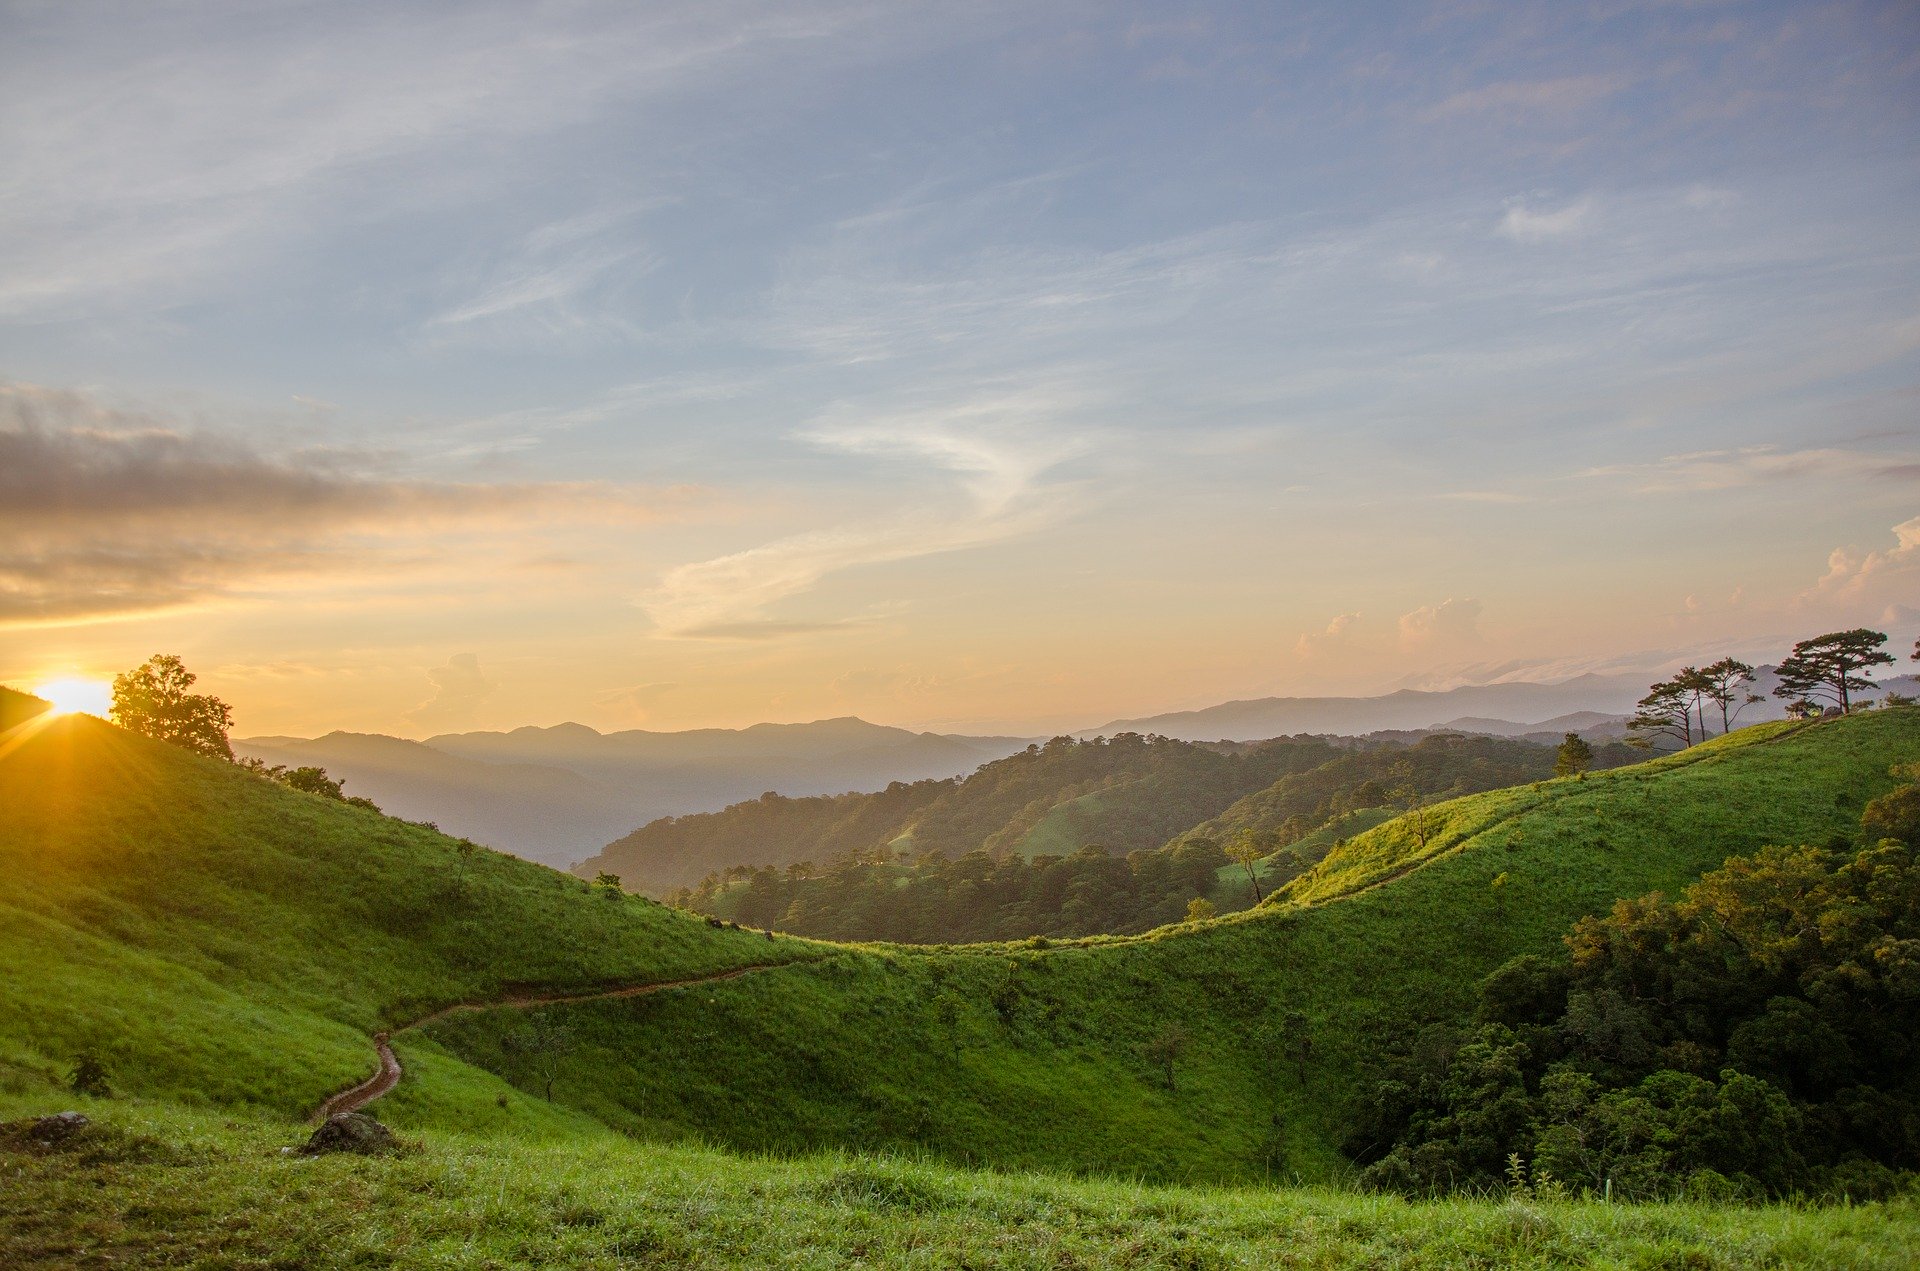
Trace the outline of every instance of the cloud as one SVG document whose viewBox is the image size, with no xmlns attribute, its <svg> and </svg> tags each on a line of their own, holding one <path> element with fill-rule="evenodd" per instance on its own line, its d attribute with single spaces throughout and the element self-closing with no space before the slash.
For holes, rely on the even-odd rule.
<svg viewBox="0 0 1920 1271">
<path fill-rule="evenodd" d="M 1354 627 L 1361 619 L 1361 614 L 1356 612 L 1338 614 L 1331 619 L 1323 631 L 1302 633 L 1297 639 L 1295 647 L 1296 654 L 1303 659 L 1311 659 L 1341 650 L 1349 645 Z"/>
<path fill-rule="evenodd" d="M 1796 599 L 1795 608 L 1818 608 L 1899 625 L 1911 612 L 1910 606 L 1920 593 L 1920 515 L 1892 527 L 1895 543 L 1891 548 L 1863 551 L 1853 546 L 1839 547 L 1830 552 L 1826 574 Z"/>
<path fill-rule="evenodd" d="M 427 671 L 427 677 L 434 690 L 432 698 L 406 714 L 408 719 L 425 727 L 442 728 L 470 723 L 480 705 L 495 691 L 496 686 L 483 676 L 476 653 L 462 653 L 451 656 L 447 664 Z"/>
<path fill-rule="evenodd" d="M 1483 606 L 1478 599 L 1449 599 L 1437 605 L 1422 606 L 1401 616 L 1398 625 L 1401 647 L 1408 651 L 1439 651 L 1479 643 L 1482 637 L 1477 627 Z"/>
<path fill-rule="evenodd" d="M 1784 481 L 1820 479 L 1846 481 L 1873 478 L 1910 483 L 1920 479 L 1920 463 L 1901 456 L 1833 448 L 1786 450 L 1768 445 L 1675 454 L 1647 463 L 1610 465 L 1586 469 L 1582 476 L 1626 480 L 1641 494 L 1668 494 L 1724 490 Z"/>
<path fill-rule="evenodd" d="M 1590 74 L 1539 80 L 1505 80 L 1458 92 L 1429 107 L 1421 116 L 1430 123 L 1470 117 L 1493 118 L 1516 123 L 1529 123 L 1582 111 L 1623 91 L 1632 81 L 1618 74 Z"/>
<path fill-rule="evenodd" d="M 657 519 L 686 498 L 686 491 L 646 492 L 597 483 L 466 483 L 405 479 L 380 471 L 365 455 L 309 450 L 269 456 L 232 436 L 189 430 L 155 413 L 107 407 L 86 394 L 19 384 L 0 384 L 0 623 L 74 620 L 148 611 L 238 593 L 249 586 L 364 567 L 437 532 L 494 530 L 535 521 L 642 522 Z"/>
<path fill-rule="evenodd" d="M 621 234 L 637 209 L 608 209 L 544 225 L 525 236 L 523 243 L 469 284 L 468 295 L 426 320 L 424 327 L 436 339 L 486 335 L 523 344 L 530 339 L 577 334 L 631 335 L 631 322 L 621 315 L 625 286 L 658 266 L 659 259 Z"/>
<path fill-rule="evenodd" d="M 872 0 L 831 0 L 806 6 L 717 0 L 694 7 L 475 4 L 450 6 L 278 7 L 266 15 L 222 5 L 170 6 L 108 28 L 63 5 L 10 14 L 11 57 L 0 51 L 0 150 L 9 156 L 0 206 L 0 314 L 70 317 L 112 304 L 176 302 L 303 234 L 337 219 L 375 220 L 396 210 L 479 200 L 521 175 L 500 156 L 620 107 L 636 108 L 750 81 L 762 91 L 781 74 L 817 76 L 892 48 L 930 43 L 966 24 L 1002 15 L 976 12 L 911 23 Z M 531 303 L 539 285 L 529 278 L 519 303 Z M 513 305 L 510 287 L 492 302 Z"/>
<path fill-rule="evenodd" d="M 945 553 L 1007 540 L 1053 524 L 1074 508 L 1075 485 L 1050 478 L 1056 468 L 1090 448 L 1092 439 L 1059 428 L 1058 416 L 1070 406 L 1068 398 L 1038 392 L 987 397 L 950 409 L 894 416 L 863 423 L 824 423 L 800 435 L 801 439 L 828 450 L 880 459 L 907 460 L 947 477 L 960 496 L 959 506 L 917 505 L 888 520 L 848 524 L 801 533 L 728 555 L 674 567 L 641 602 L 662 635 L 736 639 L 769 638 L 827 630 L 861 621 L 857 615 L 821 621 L 771 617 L 768 611 L 780 602 L 810 590 L 830 575 L 861 567 Z"/>
<path fill-rule="evenodd" d="M 1518 242 L 1537 243 L 1571 237 L 1587 227 L 1592 209 L 1591 201 L 1583 200 L 1552 211 L 1536 211 L 1518 203 L 1508 206 L 1497 227 L 1499 233 Z"/>
</svg>

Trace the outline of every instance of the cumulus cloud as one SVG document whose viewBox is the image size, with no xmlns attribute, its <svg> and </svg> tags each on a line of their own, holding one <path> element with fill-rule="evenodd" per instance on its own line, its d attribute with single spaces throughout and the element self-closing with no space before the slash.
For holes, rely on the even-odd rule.
<svg viewBox="0 0 1920 1271">
<path fill-rule="evenodd" d="M 403 541 L 446 528 L 483 529 L 562 515 L 595 519 L 653 519 L 673 494 L 649 498 L 611 486 L 549 483 L 479 484 L 401 479 L 380 471 L 363 456 L 313 451 L 270 455 L 234 437 L 182 428 L 164 416 L 108 407 L 81 393 L 14 384 L 0 386 L 0 623 L 63 621 L 153 610 L 226 595 L 269 580 L 363 566 Z"/>
<path fill-rule="evenodd" d="M 1338 614 L 1331 619 L 1323 631 L 1302 633 L 1297 639 L 1295 649 L 1297 655 L 1304 659 L 1312 659 L 1343 648 L 1349 644 L 1355 624 L 1362 618 L 1359 612 Z"/>
<path fill-rule="evenodd" d="M 778 619 L 768 612 L 778 603 L 812 589 L 830 575 L 851 569 L 977 547 L 1030 533 L 1057 521 L 1074 507 L 1076 486 L 1052 477 L 1053 470 L 1090 447 L 1089 438 L 1059 430 L 1054 417 L 1064 401 L 1042 393 L 982 399 L 950 410 L 858 423 L 821 424 L 802 438 L 828 450 L 930 466 L 957 486 L 959 505 L 916 506 L 886 520 L 855 523 L 804 532 L 735 553 L 673 568 L 641 603 L 663 635 L 717 638 L 768 638 L 826 630 L 862 621 L 859 615 L 821 620 Z"/>
<path fill-rule="evenodd" d="M 440 728 L 463 725 L 471 722 L 477 709 L 495 690 L 496 686 L 484 677 L 475 653 L 460 653 L 452 656 L 446 664 L 428 671 L 427 677 L 434 690 L 432 697 L 409 713 L 407 718 L 422 726 Z"/>
<path fill-rule="evenodd" d="M 1440 651 L 1480 643 L 1481 637 L 1478 626 L 1482 605 L 1477 598 L 1458 599 L 1449 598 L 1439 604 L 1422 606 L 1400 616 L 1398 625 L 1401 647 L 1409 651 Z"/>
<path fill-rule="evenodd" d="M 1892 527 L 1895 543 L 1891 548 L 1862 551 L 1855 546 L 1838 547 L 1829 555 L 1827 572 L 1796 600 L 1797 607 L 1825 609 L 1900 626 L 1912 612 L 1911 606 L 1920 593 L 1920 515 Z"/>
</svg>

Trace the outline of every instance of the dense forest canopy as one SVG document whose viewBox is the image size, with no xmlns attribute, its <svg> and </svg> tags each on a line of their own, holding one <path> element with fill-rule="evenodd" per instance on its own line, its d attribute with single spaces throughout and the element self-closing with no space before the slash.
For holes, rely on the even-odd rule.
<svg viewBox="0 0 1920 1271">
<path fill-rule="evenodd" d="M 1901 1172 L 1920 1167 L 1920 897 L 1920 786 L 1909 784 L 1868 804 L 1860 845 L 1771 847 L 1731 859 L 1671 901 L 1657 893 L 1616 903 L 1609 915 L 1581 920 L 1566 938 L 1567 960 L 1519 956 L 1482 982 L 1477 1028 L 1430 1030 L 1380 1076 L 1369 1116 L 1346 1145 L 1376 1186 L 1417 1193 L 1494 1185 L 1511 1177 L 1626 1197 L 1653 1197 L 1682 1188 L 1704 1198 L 1839 1194 L 1862 1198 L 1891 1194 Z"/>
<path fill-rule="evenodd" d="M 1224 913 L 1255 904 L 1255 887 L 1277 886 L 1314 865 L 1338 839 L 1316 832 L 1362 809 L 1391 808 L 1551 777 L 1555 752 L 1534 742 L 1440 733 L 1417 742 L 1340 746 L 1319 738 L 1279 739 L 1234 751 L 1125 734 L 1106 743 L 1062 739 L 987 766 L 962 783 L 936 783 L 945 789 L 893 837 L 876 819 L 854 820 L 879 806 L 852 795 L 828 800 L 763 800 L 708 817 L 680 819 L 732 832 L 784 833 L 781 810 L 793 805 L 801 836 L 823 823 L 814 813 L 829 809 L 864 839 L 848 834 L 836 856 L 794 858 L 784 865 L 734 866 L 670 897 L 673 903 L 747 924 L 821 938 L 936 943 L 1141 932 L 1184 919 L 1197 899 Z M 1279 770 L 1281 775 L 1251 794 L 1234 799 L 1235 785 Z M 1024 855 L 1018 848 L 1043 837 L 1066 850 Z M 1636 753 L 1617 745 L 1602 752 L 1613 763 Z M 884 793 L 902 809 L 913 786 Z M 1211 778 L 1211 785 L 1182 787 L 1195 773 Z M 1246 872 L 1225 869 L 1231 859 L 1246 861 Z M 1249 875 L 1262 857 L 1258 884 Z"/>
</svg>

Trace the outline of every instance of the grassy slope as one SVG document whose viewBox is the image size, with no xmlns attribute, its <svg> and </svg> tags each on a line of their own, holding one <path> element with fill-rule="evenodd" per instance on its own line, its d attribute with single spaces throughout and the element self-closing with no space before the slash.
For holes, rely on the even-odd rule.
<svg viewBox="0 0 1920 1271">
<path fill-rule="evenodd" d="M 1404 824 L 1358 835 L 1289 893 L 1319 903 L 1266 908 L 1206 926 L 1047 948 L 841 949 L 822 960 L 652 997 L 540 1008 L 573 1034 L 551 1109 L 511 1092 L 494 1071 L 531 1088 L 536 1081 L 500 1042 L 527 1014 L 504 1009 L 456 1015 L 396 1040 L 410 1073 L 383 1113 L 412 1127 L 509 1125 L 567 1135 L 595 1121 L 637 1134 L 789 1152 L 840 1144 L 930 1151 L 967 1162 L 1165 1179 L 1328 1176 L 1362 1061 L 1420 1020 L 1458 1015 L 1478 977 L 1516 950 L 1552 948 L 1573 918 L 1653 887 L 1675 888 L 1728 855 L 1768 841 L 1822 841 L 1849 830 L 1893 762 L 1920 754 L 1920 711 L 1752 730 L 1688 755 L 1599 776 L 1443 804 L 1431 862 L 1387 886 L 1333 900 L 1410 864 Z M 11 885 L 0 905 L 0 1088 L 29 1089 L 83 1050 L 98 1050 L 128 1092 L 294 1113 L 369 1069 L 365 1031 L 522 982 L 564 987 L 681 978 L 744 963 L 818 956 L 821 946 L 716 930 L 639 900 L 610 901 L 549 870 L 485 852 L 463 867 L 450 839 L 284 789 L 84 720 L 67 720 L 0 762 L 0 866 Z M 1186 1035 L 1171 1091 L 1145 1047 L 1170 1024 Z"/>
<path fill-rule="evenodd" d="M 0 1128 L 0 1265 L 23 1268 L 123 1265 L 338 1268 L 695 1267 L 1250 1268 L 1578 1267 L 1596 1271 L 1687 1271 L 1791 1267 L 1814 1271 L 1906 1268 L 1920 1236 L 1920 1212 L 1911 1201 L 1854 1208 L 1733 1210 L 1692 1205 L 1516 1204 L 1459 1200 L 1429 1203 L 1310 1190 L 1163 1188 L 979 1172 L 828 1154 L 802 1162 L 761 1162 L 698 1149 L 638 1146 L 610 1136 L 553 1145 L 436 1134 L 400 1159 L 280 1157 L 284 1132 L 170 1109 L 120 1104 L 87 1107 L 103 1122 L 59 1153 L 22 1150 Z M 0 1120 L 22 1110 L 0 1095 Z"/>
<path fill-rule="evenodd" d="M 1397 813 L 1387 808 L 1366 808 L 1347 813 L 1254 863 L 1263 893 L 1283 886 L 1319 863 L 1341 842 L 1391 820 Z M 1223 910 L 1246 908 L 1251 897 L 1245 869 L 1236 862 L 1219 868 L 1210 898 Z"/>
<path fill-rule="evenodd" d="M 450 1002 L 494 994 L 515 983 L 587 988 L 611 981 L 674 979 L 748 963 L 811 955 L 805 943 L 709 929 L 700 921 L 636 899 L 611 900 L 554 871 L 482 849 L 463 860 L 455 839 L 292 790 L 78 716 L 47 724 L 0 762 L 0 1082 L 63 1070 L 83 1051 L 100 1055 L 118 1085 L 131 1092 L 298 1114 L 373 1067 L 366 1034 Z"/>
<path fill-rule="evenodd" d="M 1479 978 L 1517 951 L 1553 951 L 1575 917 L 1606 910 L 1615 898 L 1681 886 L 1728 856 L 1769 842 L 1822 841 L 1853 832 L 1862 802 L 1889 786 L 1888 765 L 1920 756 L 1920 711 L 1885 712 L 1805 726 L 1761 726 L 1688 754 L 1598 776 L 1467 797 L 1442 806 L 1428 864 L 1373 890 L 1362 890 L 1417 863 L 1403 822 L 1361 834 L 1288 892 L 1299 901 L 1145 939 L 1091 941 L 1045 949 L 849 950 L 823 962 L 695 992 L 556 1009 L 581 1040 L 558 1086 L 560 1100 L 639 1133 L 707 1137 L 748 1149 L 793 1150 L 840 1142 L 934 1151 L 960 1160 L 1174 1179 L 1242 1179 L 1280 1172 L 1322 1178 L 1339 1171 L 1337 1147 L 1369 1058 L 1429 1020 L 1459 1019 Z M 437 1044 L 488 1067 L 511 1071 L 497 1039 L 513 1021 L 481 1014 L 445 1021 L 429 1030 Z M 1170 1092 L 1145 1049 L 1169 1024 L 1188 1037 Z"/>
</svg>

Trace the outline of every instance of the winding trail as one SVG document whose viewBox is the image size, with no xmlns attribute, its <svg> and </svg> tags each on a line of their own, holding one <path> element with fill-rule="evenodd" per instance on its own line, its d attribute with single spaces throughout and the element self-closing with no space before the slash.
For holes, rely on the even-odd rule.
<svg viewBox="0 0 1920 1271">
<path fill-rule="evenodd" d="M 673 989 L 717 983 L 756 973 L 815 962 L 820 958 L 803 958 L 785 962 L 749 965 L 707 975 L 671 981 L 657 981 L 577 992 L 512 994 L 451 1004 L 373 1037 L 380 1065 L 373 1076 L 328 1098 L 309 1118 L 318 1123 L 335 1114 L 357 1111 L 390 1092 L 400 1081 L 403 1069 L 390 1045 L 391 1034 L 408 1031 L 459 1013 L 500 1008 L 526 1009 L 539 1006 L 638 997 Z"/>
</svg>

